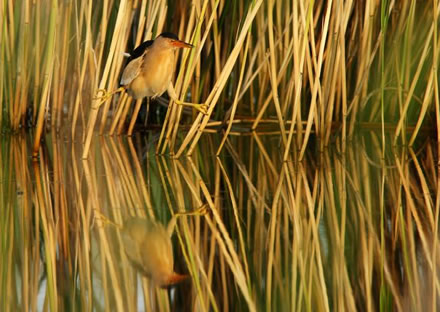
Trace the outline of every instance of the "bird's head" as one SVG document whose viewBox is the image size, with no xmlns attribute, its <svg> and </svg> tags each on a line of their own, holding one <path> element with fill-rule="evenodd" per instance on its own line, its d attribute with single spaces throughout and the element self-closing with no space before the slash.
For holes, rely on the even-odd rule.
<svg viewBox="0 0 440 312">
<path fill-rule="evenodd" d="M 180 40 L 178 38 L 175 34 L 167 32 L 164 32 L 157 37 L 154 42 L 155 45 L 159 45 L 161 48 L 166 49 L 189 48 L 193 48 L 194 46 L 190 44 Z"/>
</svg>

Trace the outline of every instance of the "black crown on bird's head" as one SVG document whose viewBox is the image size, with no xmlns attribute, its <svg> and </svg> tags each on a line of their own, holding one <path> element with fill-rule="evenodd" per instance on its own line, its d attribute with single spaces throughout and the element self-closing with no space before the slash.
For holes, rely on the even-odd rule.
<svg viewBox="0 0 440 312">
<path fill-rule="evenodd" d="M 145 50 L 153 44 L 154 40 L 148 40 L 139 45 L 139 46 L 130 53 L 130 57 L 128 59 L 127 64 L 133 60 L 139 57 L 143 54 Z M 177 36 L 173 33 L 169 32 L 163 32 L 157 37 L 162 37 L 171 39 L 175 40 L 179 40 Z"/>
<path fill-rule="evenodd" d="M 159 35 L 161 37 L 177 40 L 179 40 L 179 38 L 174 33 L 168 32 L 164 32 Z"/>
</svg>

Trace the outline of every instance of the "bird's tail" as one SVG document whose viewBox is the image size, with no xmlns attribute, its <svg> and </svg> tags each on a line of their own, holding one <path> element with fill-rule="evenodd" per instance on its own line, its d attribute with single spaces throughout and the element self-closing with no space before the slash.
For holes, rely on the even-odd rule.
<svg viewBox="0 0 440 312">
<path fill-rule="evenodd" d="M 188 275 L 184 275 L 173 272 L 168 278 L 165 286 L 163 287 L 165 288 L 169 286 L 171 286 L 180 282 L 188 278 Z"/>
</svg>

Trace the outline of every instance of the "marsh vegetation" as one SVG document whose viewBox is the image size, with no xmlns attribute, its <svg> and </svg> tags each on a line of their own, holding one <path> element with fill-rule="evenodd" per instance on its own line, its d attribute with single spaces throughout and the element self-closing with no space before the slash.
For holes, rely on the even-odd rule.
<svg viewBox="0 0 440 312">
<path fill-rule="evenodd" d="M 439 5 L 438 1 L 286 1 L 282 0 L 224 1 L 112 1 L 19 1 L 3 1 L 0 7 L 0 104 L 1 149 L 0 154 L 0 311 L 22 310 L 213 311 L 439 311 L 440 297 L 438 224 L 440 207 L 439 167 Z M 196 47 L 179 53 L 174 85 L 180 99 L 209 105 L 207 116 L 194 111 L 187 112 L 167 99 L 135 101 L 123 93 L 97 106 L 97 89 L 116 90 L 128 51 L 167 30 Z M 158 288 L 129 261 L 121 232 L 96 220 L 99 213 L 118 225 L 131 218 L 150 219 L 165 226 L 176 214 L 207 206 L 206 215 L 179 218 L 172 238 L 175 271 L 189 276 L 168 290 Z"/>
</svg>

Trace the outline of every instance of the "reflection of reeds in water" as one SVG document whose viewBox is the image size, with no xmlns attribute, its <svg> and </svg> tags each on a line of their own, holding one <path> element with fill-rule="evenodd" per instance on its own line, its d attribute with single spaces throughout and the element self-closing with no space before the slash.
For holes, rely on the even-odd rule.
<svg viewBox="0 0 440 312">
<path fill-rule="evenodd" d="M 428 141 L 420 150 L 383 148 L 377 134 L 364 134 L 355 146 L 335 144 L 330 150 L 315 154 L 308 151 L 307 161 L 284 162 L 279 150 L 279 140 L 254 133 L 248 137 L 227 139 L 219 158 L 214 157 L 210 142 L 191 158 L 180 161 L 155 156 L 151 149 L 140 155 L 145 138 L 136 135 L 133 139 L 101 138 L 92 145 L 93 157 L 80 161 L 80 152 L 74 144 L 66 145 L 50 137 L 40 152 L 41 157 L 30 163 L 28 143 L 18 136 L 4 141 L 2 145 L 0 179 L 1 209 L 0 308 L 5 311 L 46 306 L 53 310 L 113 309 L 120 311 L 138 311 L 141 302 L 147 311 L 184 310 L 255 310 L 330 311 L 379 310 L 436 311 L 439 305 L 438 180 L 435 145 Z M 178 220 L 175 233 L 172 237 L 175 271 L 190 276 L 170 291 L 162 290 L 140 274 L 127 257 L 120 231 L 101 225 L 92 217 L 96 209 L 119 225 L 132 215 L 166 225 L 173 214 L 198 208 L 207 202 L 209 213 L 198 218 L 184 217 Z"/>
</svg>

